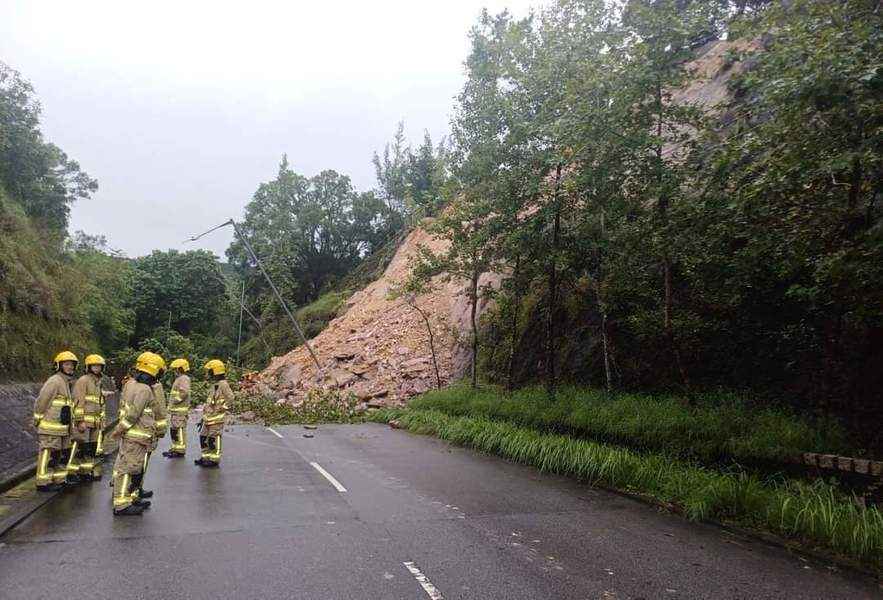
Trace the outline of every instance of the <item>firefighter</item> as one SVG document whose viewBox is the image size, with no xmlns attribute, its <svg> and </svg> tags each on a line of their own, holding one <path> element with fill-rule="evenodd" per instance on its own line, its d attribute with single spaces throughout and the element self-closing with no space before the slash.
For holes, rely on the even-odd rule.
<svg viewBox="0 0 883 600">
<path fill-rule="evenodd" d="M 54 372 L 43 385 L 35 402 L 33 420 L 38 439 L 38 453 L 36 479 L 36 486 L 39 491 L 56 491 L 62 489 L 68 478 L 65 451 L 69 445 L 70 427 L 72 416 L 72 405 L 71 386 L 78 360 L 75 354 L 66 350 L 56 355 L 54 359 Z M 76 478 L 72 476 L 71 483 L 75 482 Z"/>
<path fill-rule="evenodd" d="M 166 435 L 168 424 L 167 404 L 161 380 L 165 373 L 166 365 L 164 360 L 160 355 L 147 351 L 148 360 L 157 367 L 156 382 L 152 385 L 153 399 L 145 411 L 154 418 L 154 428 L 150 447 L 144 457 L 142 472 L 138 481 L 137 492 L 139 498 L 143 499 L 153 497 L 153 491 L 143 489 L 143 483 L 147 473 L 150 459 L 158 444 L 158 440 Z"/>
<path fill-rule="evenodd" d="M 76 382 L 73 387 L 73 423 L 71 429 L 72 444 L 68 472 L 75 470 L 84 481 L 100 480 L 102 473 L 100 463 L 103 452 L 103 432 L 106 416 L 104 401 L 101 386 L 103 370 L 106 364 L 104 358 L 96 354 L 90 354 L 84 360 L 86 372 Z"/>
<path fill-rule="evenodd" d="M 204 405 L 200 431 L 201 458 L 193 462 L 202 467 L 219 467 L 222 452 L 222 435 L 229 403 L 233 401 L 233 393 L 229 384 L 226 380 L 226 369 L 224 363 L 216 358 L 207 362 L 203 368 L 207 379 L 213 382 L 207 398 Z"/>
<path fill-rule="evenodd" d="M 114 479 L 113 510 L 115 515 L 137 515 L 150 505 L 149 501 L 141 499 L 138 493 L 143 475 L 144 459 L 153 442 L 155 423 L 152 413 L 146 410 L 155 399 L 155 394 L 152 387 L 156 382 L 159 371 L 159 364 L 146 352 L 138 356 L 135 366 L 135 376 L 123 389 L 121 403 L 121 418 L 111 434 L 113 439 L 121 438 L 118 454 L 114 467 Z"/>
<path fill-rule="evenodd" d="M 177 358 L 171 362 L 170 367 L 175 371 L 176 377 L 170 390 L 168 411 L 170 422 L 170 437 L 171 445 L 168 451 L 163 452 L 163 456 L 170 458 L 184 457 L 186 453 L 186 440 L 189 411 L 189 402 L 191 381 L 188 374 L 190 370 L 189 363 L 185 358 Z"/>
</svg>

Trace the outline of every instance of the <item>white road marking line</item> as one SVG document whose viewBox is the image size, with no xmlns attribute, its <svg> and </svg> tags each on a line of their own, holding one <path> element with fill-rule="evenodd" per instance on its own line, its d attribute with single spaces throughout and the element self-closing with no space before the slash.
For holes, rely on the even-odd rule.
<svg viewBox="0 0 883 600">
<path fill-rule="evenodd" d="M 333 485 L 338 492 L 347 492 L 346 488 L 342 485 L 329 473 L 316 462 L 310 462 L 311 466 L 317 470 L 321 474 Z"/>
<path fill-rule="evenodd" d="M 282 435 L 270 427 L 267 427 L 268 432 L 269 431 L 279 438 L 282 439 L 283 437 Z"/>
<path fill-rule="evenodd" d="M 403 562 L 403 564 L 427 593 L 431 600 L 444 600 L 444 598 L 438 590 L 420 570 L 416 566 L 413 562 L 407 561 L 409 562 Z"/>
</svg>

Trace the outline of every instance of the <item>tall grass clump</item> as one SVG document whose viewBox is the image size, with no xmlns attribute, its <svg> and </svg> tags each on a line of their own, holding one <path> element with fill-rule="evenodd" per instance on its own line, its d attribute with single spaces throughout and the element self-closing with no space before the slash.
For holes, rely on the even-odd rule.
<svg viewBox="0 0 883 600">
<path fill-rule="evenodd" d="M 499 456 L 552 473 L 569 476 L 650 497 L 671 506 L 692 520 L 714 519 L 762 530 L 830 550 L 877 568 L 883 555 L 883 516 L 878 509 L 859 506 L 853 498 L 824 482 L 809 484 L 790 482 L 779 484 L 764 482 L 754 476 L 722 473 L 689 461 L 675 460 L 669 455 L 654 453 L 638 453 L 627 449 L 523 427 L 508 422 L 478 417 L 456 417 L 432 410 L 389 410 L 376 412 L 368 418 L 381 423 L 394 418 L 402 428 L 418 433 L 432 435 L 459 445 Z"/>
<path fill-rule="evenodd" d="M 411 402 L 412 409 L 438 411 L 451 416 L 471 416 L 503 421 L 546 432 L 562 433 L 630 447 L 636 450 L 662 452 L 681 458 L 699 460 L 706 463 L 725 461 L 753 462 L 762 461 L 782 462 L 806 452 L 850 453 L 843 428 L 829 422 L 813 424 L 781 408 L 748 407 L 741 399 L 729 394 L 707 394 L 689 404 L 674 396 L 652 396 L 628 393 L 609 394 L 598 390 L 579 388 L 564 388 L 551 400 L 543 389 L 527 388 L 508 395 L 495 388 L 474 390 L 466 386 L 453 387 L 429 392 Z"/>
</svg>

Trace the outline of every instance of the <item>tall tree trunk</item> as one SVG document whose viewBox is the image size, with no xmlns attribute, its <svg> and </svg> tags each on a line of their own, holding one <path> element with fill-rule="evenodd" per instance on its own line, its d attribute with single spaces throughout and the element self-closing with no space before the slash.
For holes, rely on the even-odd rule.
<svg viewBox="0 0 883 600">
<path fill-rule="evenodd" d="M 428 315 L 416 305 L 416 299 L 412 300 L 407 300 L 407 303 L 420 314 L 425 324 L 428 334 L 432 361 L 436 378 L 437 389 L 441 389 L 441 383 L 436 351 L 434 343 L 434 336 Z"/>
<path fill-rule="evenodd" d="M 518 336 L 518 318 L 520 309 L 521 295 L 520 268 L 521 258 L 520 253 L 516 258 L 513 276 L 514 294 L 514 304 L 512 313 L 510 337 L 510 352 L 508 364 L 507 383 L 507 391 L 511 392 L 514 388 L 514 372 L 516 348 Z"/>
<path fill-rule="evenodd" d="M 479 341 L 478 338 L 478 330 L 476 312 L 477 314 L 477 304 L 479 273 L 478 267 L 474 267 L 472 274 L 470 290 L 471 304 L 472 349 L 471 364 L 471 382 L 472 388 L 477 388 L 477 357 Z M 473 252 L 473 264 L 475 264 L 477 253 Z"/>
<path fill-rule="evenodd" d="M 557 267 L 557 255 L 559 247 L 560 225 L 560 186 L 562 165 L 558 162 L 555 173 L 554 198 L 555 207 L 549 273 L 549 304 L 547 326 L 547 390 L 550 397 L 554 396 L 557 387 L 556 366 L 556 357 L 557 343 L 555 325 L 555 319 L 557 308 L 558 280 Z"/>
<path fill-rule="evenodd" d="M 597 301 L 601 318 L 601 327 L 603 356 L 606 384 L 606 389 L 608 392 L 612 391 L 612 380 L 609 353 L 609 347 L 607 325 L 607 317 L 606 304 L 602 296 L 601 287 L 603 279 L 603 256 L 599 251 L 599 262 L 595 288 Z M 602 242 L 606 237 L 605 214 L 602 208 L 601 213 L 601 232 Z"/>
<path fill-rule="evenodd" d="M 664 295 L 663 318 L 664 334 L 668 348 L 675 360 L 675 365 L 679 372 L 683 385 L 689 389 L 689 379 L 683 365 L 678 347 L 675 339 L 672 322 L 673 289 L 672 282 L 672 262 L 669 248 L 667 244 L 663 250 L 663 281 Z M 662 140 L 664 115 L 663 114 L 662 89 L 661 81 L 658 81 L 656 92 L 656 104 L 658 113 L 656 155 L 657 163 L 658 208 L 663 229 L 668 226 L 668 217 L 669 199 L 664 189 L 663 146 Z"/>
</svg>

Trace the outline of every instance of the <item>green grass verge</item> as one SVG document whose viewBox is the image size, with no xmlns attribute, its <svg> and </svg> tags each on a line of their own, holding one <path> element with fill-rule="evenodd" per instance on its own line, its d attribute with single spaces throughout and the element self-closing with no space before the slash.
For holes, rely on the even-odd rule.
<svg viewBox="0 0 883 600">
<path fill-rule="evenodd" d="M 640 454 L 630 450 L 535 430 L 485 418 L 455 417 L 431 410 L 383 410 L 368 416 L 371 421 L 385 422 L 395 417 L 402 427 L 416 433 L 433 435 L 456 444 L 496 455 L 549 472 L 607 485 L 622 490 L 646 496 L 675 506 L 691 520 L 713 519 L 767 532 L 837 553 L 879 571 L 883 554 L 883 514 L 878 510 L 858 506 L 852 498 L 823 482 L 812 484 L 789 482 L 780 484 L 766 483 L 753 476 L 720 473 L 693 463 L 673 459 L 665 454 Z"/>
<path fill-rule="evenodd" d="M 474 390 L 466 386 L 454 386 L 429 392 L 411 402 L 412 409 L 437 411 L 453 416 L 485 417 L 543 431 L 562 433 L 625 446 L 638 450 L 664 452 L 680 458 L 697 459 L 708 464 L 731 460 L 748 462 L 767 461 L 781 462 L 805 452 L 851 453 L 844 430 L 833 423 L 811 424 L 782 409 L 748 407 L 733 395 L 709 394 L 694 400 L 691 406 L 674 396 L 656 397 L 630 393 L 609 394 L 596 390 L 580 388 L 563 388 L 552 401 L 543 389 L 527 388 L 508 395 L 495 388 Z"/>
</svg>

